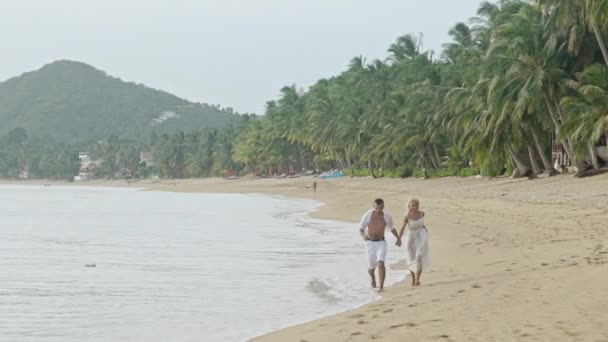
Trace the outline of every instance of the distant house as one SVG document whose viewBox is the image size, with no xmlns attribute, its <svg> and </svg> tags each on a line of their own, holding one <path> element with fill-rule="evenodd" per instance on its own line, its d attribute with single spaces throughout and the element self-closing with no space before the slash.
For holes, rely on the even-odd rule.
<svg viewBox="0 0 608 342">
<path fill-rule="evenodd" d="M 567 168 L 572 166 L 572 162 L 567 153 L 562 143 L 556 142 L 558 141 L 553 140 L 552 145 L 552 155 L 553 165 L 556 170 L 562 170 L 562 168 Z"/>
<path fill-rule="evenodd" d="M 561 170 L 561 168 L 569 168 L 574 166 L 572 160 L 568 156 L 562 144 L 554 140 L 553 139 L 552 148 L 552 158 L 554 166 L 557 170 Z M 594 148 L 597 155 L 603 163 L 608 163 L 608 132 L 601 136 L 599 141 L 595 144 Z"/>
<path fill-rule="evenodd" d="M 89 180 L 94 178 L 93 173 L 94 169 L 102 164 L 102 160 L 92 160 L 92 159 L 87 152 L 79 152 L 79 157 L 80 163 L 79 174 L 74 177 L 74 181 L 84 181 Z"/>
<path fill-rule="evenodd" d="M 153 153 L 151 152 L 141 152 L 140 155 L 140 163 L 145 163 L 146 167 L 155 167 L 156 165 L 155 161 L 154 160 Z"/>
<path fill-rule="evenodd" d="M 19 173 L 18 178 L 21 179 L 25 180 L 29 179 L 29 172 L 27 167 L 26 167 L 22 169 L 21 169 Z"/>
<path fill-rule="evenodd" d="M 90 157 L 88 153 L 86 152 L 79 152 L 79 159 L 81 163 L 90 161 Z"/>
</svg>

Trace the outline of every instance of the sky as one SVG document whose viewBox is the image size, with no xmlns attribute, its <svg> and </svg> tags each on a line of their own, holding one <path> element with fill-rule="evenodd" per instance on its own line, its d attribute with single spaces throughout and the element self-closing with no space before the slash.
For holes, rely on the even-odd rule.
<svg viewBox="0 0 608 342">
<path fill-rule="evenodd" d="M 278 97 L 282 86 L 295 84 L 304 90 L 319 79 L 339 74 L 354 56 L 364 56 L 368 61 L 386 58 L 389 45 L 402 35 L 411 33 L 424 35 L 425 48 L 440 53 L 442 44 L 449 41 L 448 30 L 459 22 L 466 21 L 475 14 L 481 0 L 192 0 L 112 0 L 94 1 L 72 0 L 0 0 L 2 7 L 0 14 L 0 81 L 37 69 L 55 60 L 66 59 L 84 62 L 126 81 L 131 81 L 169 92 L 191 101 L 233 107 L 237 112 L 263 114 L 265 103 Z"/>
</svg>

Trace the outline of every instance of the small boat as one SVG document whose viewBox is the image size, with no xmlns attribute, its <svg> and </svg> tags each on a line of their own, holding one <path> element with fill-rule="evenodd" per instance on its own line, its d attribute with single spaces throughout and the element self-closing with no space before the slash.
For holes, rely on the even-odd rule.
<svg viewBox="0 0 608 342">
<path fill-rule="evenodd" d="M 96 267 L 96 264 L 85 264 L 85 267 Z"/>
<path fill-rule="evenodd" d="M 343 177 L 346 175 L 341 171 L 329 171 L 331 172 L 326 172 L 320 175 L 319 178 L 322 179 L 326 179 Z"/>
</svg>

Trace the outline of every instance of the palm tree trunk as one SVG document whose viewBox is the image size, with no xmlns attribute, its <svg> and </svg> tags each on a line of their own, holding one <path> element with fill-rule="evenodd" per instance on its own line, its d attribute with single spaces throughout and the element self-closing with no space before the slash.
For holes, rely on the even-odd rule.
<svg viewBox="0 0 608 342">
<path fill-rule="evenodd" d="M 592 164 L 594 169 L 598 169 L 599 167 L 597 155 L 597 152 L 594 146 L 594 144 L 590 143 L 588 144 L 591 160 Z"/>
<path fill-rule="evenodd" d="M 440 164 L 438 160 L 436 159 L 432 149 L 431 144 L 428 144 L 427 147 L 428 153 L 432 164 L 434 169 L 440 169 Z"/>
<path fill-rule="evenodd" d="M 608 49 L 607 49 L 600 30 L 599 26 L 595 20 L 592 20 L 592 28 L 596 37 L 599 46 L 603 56 L 606 65 L 608 66 Z"/>
<path fill-rule="evenodd" d="M 370 171 L 370 173 L 374 179 L 378 178 L 375 173 L 374 170 L 373 165 L 370 159 L 368 162 L 368 167 Z"/>
<path fill-rule="evenodd" d="M 342 159 L 343 158 L 339 158 L 338 162 L 340 167 L 340 170 L 344 170 L 344 163 Z"/>
<path fill-rule="evenodd" d="M 561 124 L 560 119 L 556 113 L 549 99 L 546 93 L 543 93 L 543 96 L 547 109 L 554 124 L 556 132 L 556 136 L 560 134 L 561 130 Z M 568 139 L 564 139 L 563 144 L 567 154 L 570 159 L 574 161 L 574 155 L 570 145 Z"/>
<path fill-rule="evenodd" d="M 572 145 L 569 138 L 564 138 L 563 144 L 566 151 L 568 155 L 573 162 L 575 161 L 576 157 L 573 151 Z M 562 108 L 559 102 L 555 101 L 555 105 L 557 112 L 562 124 L 566 121 Z M 561 130 L 561 126 L 560 124 L 560 128 Z"/>
<path fill-rule="evenodd" d="M 521 160 L 517 154 L 510 145 L 508 145 L 508 149 L 511 156 L 516 165 L 518 173 L 518 177 L 516 176 L 515 178 L 525 177 L 527 176 L 531 178 L 535 176 L 533 173 L 533 170 L 529 167 Z"/>
<path fill-rule="evenodd" d="M 437 147 L 435 144 L 431 144 L 432 149 L 439 166 L 440 169 L 442 165 L 441 162 L 441 157 L 440 157 L 438 152 Z"/>
<path fill-rule="evenodd" d="M 550 160 L 546 155 L 544 146 L 538 136 L 537 132 L 534 130 L 532 130 L 532 136 L 539 154 L 540 156 L 545 169 L 546 170 L 548 171 L 548 175 L 551 176 L 558 174 Z"/>
<path fill-rule="evenodd" d="M 532 145 L 528 145 L 528 147 L 527 147 L 530 160 L 534 173 L 539 174 L 541 174 L 543 170 L 541 166 L 539 164 L 537 160 L 535 151 L 533 146 Z"/>
<path fill-rule="evenodd" d="M 428 169 L 428 161 L 425 157 L 423 153 L 422 154 L 419 148 L 416 148 L 416 149 L 420 163 L 421 163 L 423 168 Z"/>
<path fill-rule="evenodd" d="M 353 169 L 353 164 L 349 156 L 348 157 L 348 153 L 346 156 L 346 160 L 347 166 L 349 169 Z"/>
</svg>

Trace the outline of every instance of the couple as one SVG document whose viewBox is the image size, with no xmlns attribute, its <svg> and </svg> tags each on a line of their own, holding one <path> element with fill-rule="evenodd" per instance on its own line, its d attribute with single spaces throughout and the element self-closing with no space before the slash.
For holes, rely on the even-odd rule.
<svg viewBox="0 0 608 342">
<path fill-rule="evenodd" d="M 397 240 L 395 245 L 402 246 L 402 238 L 406 227 L 409 223 L 409 228 L 405 238 L 406 259 L 412 279 L 412 286 L 420 286 L 420 278 L 423 268 L 427 268 L 430 263 L 428 243 L 428 231 L 424 223 L 424 212 L 419 210 L 419 201 L 415 198 L 410 200 L 405 218 L 399 233 L 395 229 L 392 216 L 384 211 L 384 201 L 379 198 L 374 201 L 373 208 L 365 213 L 361 219 L 360 230 L 361 236 L 365 242 L 365 247 L 368 260 L 368 271 L 371 278 L 371 287 L 377 288 L 375 273 L 375 269 L 378 268 L 379 278 L 379 291 L 383 290 L 386 272 L 385 265 L 387 250 L 387 243 L 384 236 L 385 230 L 390 230 Z"/>
</svg>

